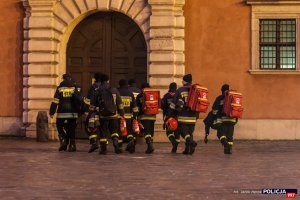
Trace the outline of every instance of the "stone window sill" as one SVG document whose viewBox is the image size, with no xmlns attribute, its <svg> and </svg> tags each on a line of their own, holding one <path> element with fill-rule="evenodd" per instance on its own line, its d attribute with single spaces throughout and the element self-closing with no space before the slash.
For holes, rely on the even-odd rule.
<svg viewBox="0 0 300 200">
<path fill-rule="evenodd" d="M 270 75 L 300 75 L 300 70 L 249 70 L 249 73 L 255 75 L 267 75 L 265 74 Z"/>
</svg>

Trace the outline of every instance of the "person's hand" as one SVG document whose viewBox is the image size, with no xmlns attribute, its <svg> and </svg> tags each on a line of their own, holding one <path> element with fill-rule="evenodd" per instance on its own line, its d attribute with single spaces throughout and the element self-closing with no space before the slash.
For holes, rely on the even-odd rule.
<svg viewBox="0 0 300 200">
<path fill-rule="evenodd" d="M 209 143 L 208 142 L 208 135 L 206 133 L 204 140 L 205 144 Z"/>
</svg>

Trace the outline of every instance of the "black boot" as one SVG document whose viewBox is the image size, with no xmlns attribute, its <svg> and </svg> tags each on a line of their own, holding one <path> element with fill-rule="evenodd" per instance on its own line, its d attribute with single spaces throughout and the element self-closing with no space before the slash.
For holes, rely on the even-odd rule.
<svg viewBox="0 0 300 200">
<path fill-rule="evenodd" d="M 190 146 L 186 141 L 185 146 L 185 150 L 181 153 L 185 155 L 189 154 L 190 150 Z"/>
<path fill-rule="evenodd" d="M 226 138 L 222 138 L 220 141 L 224 147 L 228 144 L 227 139 Z"/>
<path fill-rule="evenodd" d="M 232 154 L 232 145 L 229 145 L 228 142 L 225 146 L 224 144 L 224 154 Z"/>
<path fill-rule="evenodd" d="M 59 149 L 57 150 L 62 151 L 66 151 L 68 146 L 68 145 L 67 141 L 65 137 L 60 135 L 59 137 L 60 145 Z"/>
<path fill-rule="evenodd" d="M 122 153 L 122 151 L 119 146 L 118 140 L 119 139 L 115 137 L 111 140 L 113 140 L 113 144 L 115 151 L 116 154 L 118 154 Z"/>
<path fill-rule="evenodd" d="M 172 143 L 172 148 L 171 153 L 176 153 L 177 152 L 177 148 L 179 143 L 175 141 L 176 142 Z"/>
<path fill-rule="evenodd" d="M 133 139 L 131 140 L 130 140 L 126 148 L 126 152 L 127 151 L 130 153 L 134 153 L 135 151 L 135 143 Z"/>
<path fill-rule="evenodd" d="M 192 138 L 190 137 L 186 139 L 185 148 L 185 149 L 182 153 L 186 155 L 189 154 L 191 154 L 191 149 L 193 152 L 195 147 L 192 146 L 194 146 L 193 142 L 194 142 Z"/>
<path fill-rule="evenodd" d="M 107 153 L 107 143 L 105 142 L 101 142 L 100 145 L 100 149 L 99 154 L 106 155 Z"/>
<path fill-rule="evenodd" d="M 99 148 L 98 143 L 96 138 L 94 138 L 90 140 L 90 144 L 91 144 L 90 148 L 88 152 L 89 153 L 93 152 Z"/>
<path fill-rule="evenodd" d="M 197 143 L 194 141 L 192 141 L 190 146 L 190 150 L 189 154 L 192 155 L 195 151 L 195 147 L 196 149 Z"/>
<path fill-rule="evenodd" d="M 68 150 L 70 152 L 76 152 L 77 149 L 76 148 L 75 140 L 73 139 L 71 139 L 70 142 Z"/>
<path fill-rule="evenodd" d="M 147 146 L 147 148 L 145 152 L 147 154 L 152 154 L 154 152 L 153 143 L 151 138 L 147 138 L 146 140 Z"/>
<path fill-rule="evenodd" d="M 178 145 L 178 143 L 175 138 L 174 135 L 173 137 L 169 137 L 169 139 L 172 145 L 172 148 L 171 153 L 176 153 Z"/>
</svg>

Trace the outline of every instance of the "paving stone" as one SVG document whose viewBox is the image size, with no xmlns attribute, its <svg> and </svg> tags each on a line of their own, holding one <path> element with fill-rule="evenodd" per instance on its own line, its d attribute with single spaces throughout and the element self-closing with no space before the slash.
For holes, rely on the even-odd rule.
<svg viewBox="0 0 300 200">
<path fill-rule="evenodd" d="M 116 156 L 110 143 L 108 155 L 100 155 L 96 152 L 91 154 L 86 153 L 89 147 L 87 140 L 77 141 L 78 152 L 74 153 L 64 152 L 57 152 L 58 142 L 38 143 L 33 140 L 25 139 L 14 139 L 0 138 L 0 199 L 109 199 L 210 199 L 214 200 L 263 199 L 285 199 L 285 195 L 239 194 L 233 194 L 234 189 L 240 192 L 244 189 L 281 188 L 296 188 L 300 191 L 300 141 L 236 141 L 232 155 L 224 155 L 220 144 L 216 141 L 211 141 L 207 144 L 200 142 L 193 156 L 181 155 L 184 145 L 180 144 L 178 153 L 176 155 L 169 153 L 172 147 L 167 143 L 155 143 L 155 153 L 151 155 L 144 155 L 145 144 L 137 144 L 137 153 L 133 154 L 124 153 Z"/>
</svg>

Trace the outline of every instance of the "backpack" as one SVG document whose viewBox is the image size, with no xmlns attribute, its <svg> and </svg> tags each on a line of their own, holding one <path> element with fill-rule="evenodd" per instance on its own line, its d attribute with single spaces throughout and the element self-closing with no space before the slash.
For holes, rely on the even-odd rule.
<svg viewBox="0 0 300 200">
<path fill-rule="evenodd" d="M 190 86 L 190 88 L 187 101 L 187 105 L 190 109 L 191 110 L 197 112 L 206 112 L 208 108 L 209 104 L 208 99 L 208 89 L 205 87 L 198 84 L 194 84 Z"/>
<path fill-rule="evenodd" d="M 83 101 L 84 97 L 82 93 L 80 92 L 80 88 L 79 88 L 76 86 L 74 86 L 75 88 L 71 98 L 72 106 L 75 108 L 76 112 L 81 113 L 83 105 Z"/>
<path fill-rule="evenodd" d="M 145 89 L 143 90 L 143 94 L 142 103 L 143 113 L 147 115 L 155 115 L 159 113 L 160 101 L 160 91 L 151 89 Z"/>
<path fill-rule="evenodd" d="M 225 92 L 225 96 L 224 100 L 223 111 L 227 117 L 233 117 L 238 118 L 242 117 L 243 111 L 243 105 L 242 98 L 243 100 L 242 94 L 237 92 L 233 90 L 230 90 Z"/>
<path fill-rule="evenodd" d="M 99 110 L 99 114 L 102 116 L 112 116 L 117 114 L 117 107 L 115 102 L 114 99 L 111 89 L 113 88 L 109 87 L 100 87 L 98 90 L 98 96 Z"/>
</svg>

